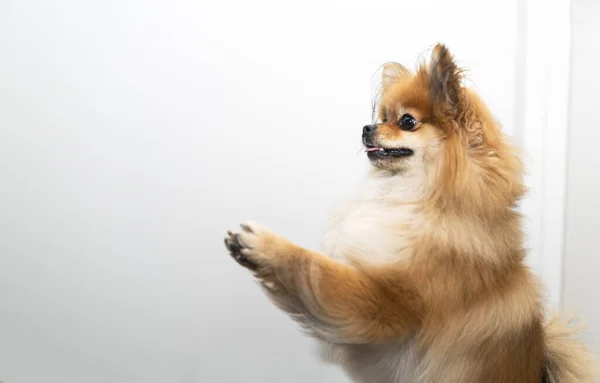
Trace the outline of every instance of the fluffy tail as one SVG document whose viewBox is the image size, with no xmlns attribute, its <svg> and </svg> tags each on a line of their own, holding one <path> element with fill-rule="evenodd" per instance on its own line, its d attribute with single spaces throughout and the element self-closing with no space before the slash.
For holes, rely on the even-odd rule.
<svg viewBox="0 0 600 383">
<path fill-rule="evenodd" d="M 575 338 L 577 330 L 570 327 L 569 321 L 562 321 L 558 316 L 554 316 L 545 326 L 545 342 L 544 383 L 598 383 L 598 371 L 595 358 L 585 346 Z"/>
</svg>

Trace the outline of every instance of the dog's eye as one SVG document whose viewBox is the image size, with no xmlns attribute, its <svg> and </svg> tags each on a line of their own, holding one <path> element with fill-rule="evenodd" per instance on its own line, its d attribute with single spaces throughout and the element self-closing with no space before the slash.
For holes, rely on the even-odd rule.
<svg viewBox="0 0 600 383">
<path fill-rule="evenodd" d="M 417 125 L 417 121 L 414 117 L 409 114 L 405 114 L 400 118 L 399 125 L 402 130 L 409 131 L 413 130 L 416 125 Z"/>
</svg>

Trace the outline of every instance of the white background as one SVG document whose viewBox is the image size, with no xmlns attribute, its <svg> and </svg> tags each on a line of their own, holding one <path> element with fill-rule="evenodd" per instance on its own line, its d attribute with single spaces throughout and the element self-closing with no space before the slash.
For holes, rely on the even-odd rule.
<svg viewBox="0 0 600 383">
<path fill-rule="evenodd" d="M 509 134 L 523 132 L 523 80 L 525 53 L 520 39 L 522 7 L 518 1 L 437 1 L 305 2 L 294 5 L 279 1 L 140 1 L 0 1 L 0 132 L 0 377 L 5 383 L 158 382 L 346 382 L 341 373 L 318 362 L 312 345 L 289 319 L 272 307 L 246 272 L 228 258 L 222 244 L 225 230 L 248 218 L 260 221 L 306 247 L 317 248 L 330 212 L 361 178 L 368 164 L 359 152 L 361 127 L 371 120 L 371 99 L 379 66 L 390 60 L 413 66 L 421 54 L 439 40 L 447 44 Z"/>
<path fill-rule="evenodd" d="M 600 34 L 600 25 L 596 22 L 600 17 L 600 3 L 588 0 L 578 0 L 573 2 L 573 46 L 570 132 L 569 136 L 568 181 L 566 212 L 566 221 L 564 283 L 564 308 L 566 312 L 578 314 L 589 329 L 585 338 L 600 356 L 600 309 L 599 305 L 600 239 L 598 232 L 600 225 L 600 205 L 597 200 L 600 195 L 600 156 L 598 156 L 598 145 L 600 138 L 600 122 L 598 122 L 600 78 L 590 75 L 600 67 L 600 55 L 597 49 L 588 49 L 597 39 Z"/>
</svg>

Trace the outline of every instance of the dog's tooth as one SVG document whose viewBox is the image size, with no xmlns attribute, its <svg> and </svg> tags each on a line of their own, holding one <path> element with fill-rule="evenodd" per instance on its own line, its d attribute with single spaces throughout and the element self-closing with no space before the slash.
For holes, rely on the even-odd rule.
<svg viewBox="0 0 600 383">
<path fill-rule="evenodd" d="M 381 152 L 386 150 L 383 148 L 379 148 L 379 152 L 380 150 Z"/>
</svg>

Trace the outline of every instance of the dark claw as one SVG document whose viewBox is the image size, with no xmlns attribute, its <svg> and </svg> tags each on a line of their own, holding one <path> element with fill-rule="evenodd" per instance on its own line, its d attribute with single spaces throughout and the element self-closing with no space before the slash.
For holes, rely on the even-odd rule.
<svg viewBox="0 0 600 383">
<path fill-rule="evenodd" d="M 241 265 L 251 270 L 255 270 L 259 267 L 255 263 L 248 259 L 246 255 L 239 253 L 236 254 L 232 257 Z"/>
<path fill-rule="evenodd" d="M 240 244 L 239 238 L 239 234 L 228 231 L 229 236 L 224 239 L 225 246 L 229 251 L 232 257 L 236 262 L 245 267 L 251 270 L 256 270 L 258 266 L 255 263 L 248 259 L 246 255 L 241 253 L 241 250 L 245 247 Z"/>
<path fill-rule="evenodd" d="M 239 253 L 237 252 L 241 251 L 242 247 L 239 243 L 240 242 L 232 241 L 231 239 L 227 239 L 226 241 L 226 245 L 229 250 L 234 253 Z"/>
</svg>

